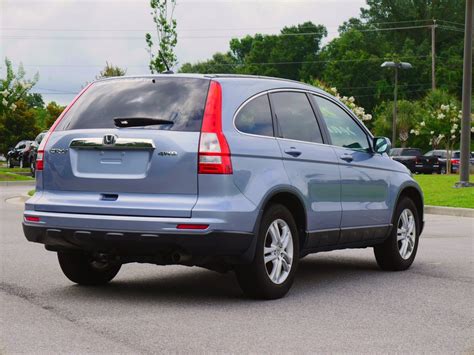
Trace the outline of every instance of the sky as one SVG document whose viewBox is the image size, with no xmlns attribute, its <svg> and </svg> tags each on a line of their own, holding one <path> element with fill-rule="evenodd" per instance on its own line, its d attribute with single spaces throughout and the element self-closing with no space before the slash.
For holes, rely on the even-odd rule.
<svg viewBox="0 0 474 355">
<path fill-rule="evenodd" d="M 29 78 L 38 72 L 40 79 L 32 91 L 42 93 L 45 102 L 54 101 L 66 105 L 86 83 L 92 81 L 107 62 L 126 68 L 128 75 L 149 74 L 148 63 L 149 58 L 144 38 L 146 32 L 153 33 L 153 23 L 148 0 L 0 0 L 0 76 L 4 76 L 3 57 L 8 57 L 16 65 L 22 62 Z M 201 1 L 195 0 L 177 0 L 175 15 L 177 22 L 178 41 L 176 52 L 179 63 L 194 62 L 210 58 L 216 52 L 227 52 L 230 38 L 261 33 L 278 33 L 281 28 L 307 21 L 327 26 L 328 34 L 325 43 L 337 36 L 337 29 L 345 20 L 359 15 L 360 10 L 365 4 L 365 0 L 262 0 L 258 1 L 228 0 Z"/>
</svg>

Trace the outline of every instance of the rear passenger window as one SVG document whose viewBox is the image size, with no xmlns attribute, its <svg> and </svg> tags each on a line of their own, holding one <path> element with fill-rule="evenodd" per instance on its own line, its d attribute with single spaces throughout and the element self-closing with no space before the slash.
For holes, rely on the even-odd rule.
<svg viewBox="0 0 474 355">
<path fill-rule="evenodd" d="M 350 115 L 345 112 L 342 108 L 328 100 L 318 96 L 314 95 L 313 96 L 317 103 L 329 132 L 333 145 L 347 148 L 355 150 L 369 151 L 369 145 L 366 133 L 363 130 L 354 120 Z"/>
<path fill-rule="evenodd" d="M 283 138 L 311 142 L 322 143 L 322 136 L 311 106 L 306 95 L 307 94 L 296 92 L 280 92 L 272 94 L 272 101 L 281 135 Z"/>
<path fill-rule="evenodd" d="M 267 95 L 262 95 L 248 102 L 239 112 L 235 120 L 236 127 L 239 131 L 250 134 L 268 136 L 273 136 L 273 129 L 271 112 L 268 97 Z"/>
</svg>

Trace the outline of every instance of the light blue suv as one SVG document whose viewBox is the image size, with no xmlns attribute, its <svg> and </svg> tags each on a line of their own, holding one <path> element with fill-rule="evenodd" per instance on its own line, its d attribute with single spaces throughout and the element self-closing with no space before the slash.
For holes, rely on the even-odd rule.
<svg viewBox="0 0 474 355">
<path fill-rule="evenodd" d="M 374 247 L 376 261 L 383 270 L 406 270 L 414 260 L 423 226 L 423 198 L 421 190 L 405 167 L 387 156 L 391 143 L 385 138 L 375 138 L 343 104 L 323 91 L 298 82 L 263 77 L 220 75 L 171 75 L 104 79 L 91 84 L 72 102 L 50 130 L 38 150 L 36 166 L 36 194 L 26 202 L 23 225 L 27 240 L 45 244 L 47 250 L 57 252 L 61 269 L 71 281 L 85 285 L 96 285 L 108 282 L 117 274 L 122 264 L 133 262 L 194 265 L 220 271 L 234 270 L 244 293 L 252 297 L 272 299 L 284 296 L 293 283 L 299 259 L 310 253 L 347 248 Z"/>
</svg>

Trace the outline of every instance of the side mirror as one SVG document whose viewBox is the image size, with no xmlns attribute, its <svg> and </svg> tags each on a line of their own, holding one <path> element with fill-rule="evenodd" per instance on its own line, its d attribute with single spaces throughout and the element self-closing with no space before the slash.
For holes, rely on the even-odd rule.
<svg viewBox="0 0 474 355">
<path fill-rule="evenodd" d="M 373 146 L 374 152 L 381 154 L 390 152 L 391 147 L 391 143 L 389 139 L 385 137 L 375 137 L 373 140 Z"/>
</svg>

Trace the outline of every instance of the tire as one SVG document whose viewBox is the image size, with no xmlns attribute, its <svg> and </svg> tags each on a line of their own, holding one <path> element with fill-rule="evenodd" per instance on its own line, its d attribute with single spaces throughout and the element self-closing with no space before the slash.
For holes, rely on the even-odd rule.
<svg viewBox="0 0 474 355">
<path fill-rule="evenodd" d="M 252 298 L 263 299 L 277 299 L 285 296 L 293 283 L 299 260 L 299 241 L 297 228 L 292 214 L 286 207 L 280 204 L 275 204 L 267 208 L 263 214 L 257 237 L 256 249 L 254 259 L 251 264 L 243 265 L 238 265 L 235 270 L 238 282 L 245 295 Z M 268 259 L 265 265 L 265 257 Z M 284 233 L 287 229 L 289 234 Z"/>
<path fill-rule="evenodd" d="M 67 278 L 73 282 L 82 285 L 102 285 L 107 283 L 115 277 L 121 268 L 121 264 L 106 263 L 95 261 L 90 255 L 79 253 L 58 252 L 58 258 L 61 269 Z"/>
<path fill-rule="evenodd" d="M 443 166 L 440 170 L 440 174 L 446 174 L 446 168 L 444 167 Z"/>
<path fill-rule="evenodd" d="M 393 226 L 389 236 L 384 243 L 374 247 L 374 252 L 377 263 L 382 270 L 399 271 L 408 269 L 414 261 L 418 247 L 420 227 L 420 219 L 415 205 L 411 199 L 403 197 L 397 205 L 393 221 L 392 222 Z M 414 226 L 410 225 L 412 219 Z"/>
</svg>

